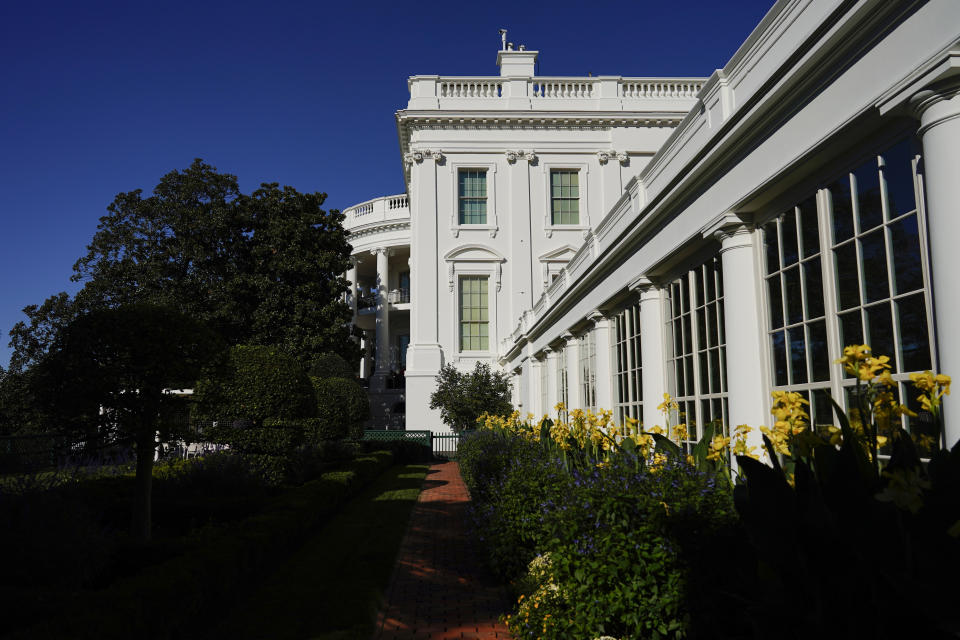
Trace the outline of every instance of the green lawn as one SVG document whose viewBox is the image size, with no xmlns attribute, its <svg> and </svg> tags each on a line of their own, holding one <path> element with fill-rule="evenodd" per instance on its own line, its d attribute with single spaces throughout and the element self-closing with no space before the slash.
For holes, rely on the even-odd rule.
<svg viewBox="0 0 960 640">
<path fill-rule="evenodd" d="M 371 636 L 375 620 L 412 508 L 416 501 L 429 466 L 420 464 L 393 467 L 347 505 L 270 576 L 230 611 L 215 614 L 224 621 L 210 636 L 220 638 L 236 638 L 293 639 L 320 638 L 327 640 L 367 639 Z"/>
</svg>

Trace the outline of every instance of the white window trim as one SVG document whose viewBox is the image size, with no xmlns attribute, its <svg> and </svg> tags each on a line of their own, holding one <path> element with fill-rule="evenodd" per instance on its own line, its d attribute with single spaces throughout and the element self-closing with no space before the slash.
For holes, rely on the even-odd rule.
<svg viewBox="0 0 960 640">
<path fill-rule="evenodd" d="M 448 162 L 452 185 L 450 228 L 452 237 L 457 238 L 462 231 L 487 231 L 491 238 L 495 238 L 499 229 L 496 208 L 496 173 L 497 163 L 469 162 Z M 459 224 L 459 173 L 461 169 L 472 169 L 487 170 L 487 224 Z"/>
<path fill-rule="evenodd" d="M 499 338 L 497 334 L 497 314 L 500 285 L 501 261 L 493 260 L 452 261 L 448 263 L 448 271 L 453 283 L 451 290 L 453 301 L 452 307 L 454 311 L 451 315 L 451 330 L 455 346 L 453 358 L 455 362 L 462 358 L 489 358 L 495 355 Z M 488 276 L 488 350 L 461 350 L 460 319 L 461 276 L 477 276 Z"/>
<path fill-rule="evenodd" d="M 589 163 L 565 162 L 540 162 L 545 206 L 545 212 L 543 220 L 545 237 L 550 238 L 556 231 L 583 231 L 591 229 L 589 210 L 589 202 L 588 181 L 590 167 Z M 576 225 L 554 225 L 552 221 L 551 193 L 551 170 L 575 169 L 580 172 L 579 187 L 579 211 L 580 223 Z"/>
</svg>

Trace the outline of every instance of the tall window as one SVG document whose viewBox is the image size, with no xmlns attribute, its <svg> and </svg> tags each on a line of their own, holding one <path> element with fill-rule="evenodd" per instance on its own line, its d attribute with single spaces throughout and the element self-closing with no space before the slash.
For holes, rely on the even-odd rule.
<svg viewBox="0 0 960 640">
<path fill-rule="evenodd" d="M 640 333 L 640 305 L 637 303 L 625 309 L 615 316 L 615 342 L 614 346 L 616 365 L 616 421 L 622 425 L 628 416 L 639 421 L 642 417 L 642 367 Z"/>
<path fill-rule="evenodd" d="M 557 364 L 557 394 L 558 402 L 562 402 L 565 406 L 569 403 L 568 392 L 568 378 L 566 344 L 558 349 L 558 356 L 556 360 Z"/>
<path fill-rule="evenodd" d="M 488 276 L 460 276 L 460 351 L 489 351 Z"/>
<path fill-rule="evenodd" d="M 555 225 L 579 224 L 579 171 L 575 169 L 555 169 L 550 171 L 551 181 L 551 222 Z"/>
<path fill-rule="evenodd" d="M 578 339 L 579 343 L 579 364 L 581 392 L 583 401 L 583 409 L 596 412 L 596 343 L 593 331 L 588 331 Z"/>
<path fill-rule="evenodd" d="M 691 440 L 699 439 L 699 426 L 713 422 L 721 425 L 719 431 L 728 432 L 728 419 L 723 287 L 720 259 L 714 257 L 669 285 L 670 304 L 667 325 L 672 352 L 668 360 L 669 387 L 680 408 L 679 421 L 685 423 Z"/>
<path fill-rule="evenodd" d="M 905 428 L 934 436 L 931 416 L 919 411 L 915 391 L 907 384 L 909 373 L 929 369 L 933 363 L 928 290 L 924 270 L 926 252 L 916 186 L 917 155 L 911 141 L 905 139 L 827 185 L 818 208 L 814 197 L 764 225 L 771 351 L 775 386 L 804 393 L 810 399 L 813 424 L 834 424 L 828 392 L 850 407 L 849 393 L 855 381 L 831 361 L 846 344 L 869 344 L 875 354 L 890 356 L 893 378 L 900 383 L 900 399 L 921 415 L 906 421 Z M 835 356 L 827 355 L 830 346 Z"/>
<path fill-rule="evenodd" d="M 488 172 L 484 169 L 460 169 L 458 173 L 459 183 L 458 190 L 459 224 L 487 224 L 487 187 L 486 180 Z"/>
<path fill-rule="evenodd" d="M 543 359 L 539 361 L 540 385 L 540 407 L 541 413 L 549 415 L 552 414 L 552 407 L 548 407 L 548 395 L 549 373 L 548 367 L 549 361 L 545 356 Z"/>
</svg>

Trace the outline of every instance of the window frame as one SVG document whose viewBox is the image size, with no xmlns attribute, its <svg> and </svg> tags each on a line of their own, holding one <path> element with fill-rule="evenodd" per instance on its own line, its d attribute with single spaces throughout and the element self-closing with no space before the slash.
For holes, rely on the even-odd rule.
<svg viewBox="0 0 960 640">
<path fill-rule="evenodd" d="M 489 233 L 490 238 L 496 237 L 499 230 L 497 212 L 496 181 L 497 163 L 471 162 L 448 162 L 450 174 L 451 193 L 450 202 L 450 228 L 452 236 L 456 239 L 463 232 L 473 232 L 477 231 Z M 487 222 L 482 224 L 460 223 L 459 213 L 460 195 L 460 172 L 469 170 L 486 171 L 486 208 Z"/>
<path fill-rule="evenodd" d="M 456 282 L 456 316 L 455 320 L 457 352 L 460 356 L 468 355 L 488 355 L 491 351 L 491 345 L 495 344 L 494 338 L 491 334 L 493 329 L 493 308 L 491 290 L 491 278 L 489 272 L 472 272 L 472 270 L 458 272 Z M 487 301 L 487 317 L 486 321 L 487 329 L 487 349 L 465 349 L 462 336 L 463 316 L 463 282 L 469 280 L 486 281 L 487 289 L 486 293 Z"/>
<path fill-rule="evenodd" d="M 591 229 L 589 207 L 589 173 L 590 167 L 589 163 L 567 162 L 541 162 L 545 212 L 543 216 L 544 234 L 549 239 L 555 232 L 574 231 L 583 231 Z M 579 208 L 579 222 L 575 224 L 554 224 L 552 217 L 552 175 L 553 171 L 574 171 L 578 172 Z"/>
</svg>

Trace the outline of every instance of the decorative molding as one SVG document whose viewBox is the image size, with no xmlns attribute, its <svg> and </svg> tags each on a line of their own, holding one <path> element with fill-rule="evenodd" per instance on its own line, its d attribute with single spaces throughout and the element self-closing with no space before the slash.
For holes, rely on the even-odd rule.
<svg viewBox="0 0 960 640">
<path fill-rule="evenodd" d="M 405 164 L 410 165 L 414 163 L 420 164 L 426 159 L 431 159 L 438 163 L 441 163 L 445 157 L 441 150 L 432 150 L 426 149 L 424 150 L 415 150 L 406 152 L 403 157 Z"/>
<path fill-rule="evenodd" d="M 519 159 L 525 160 L 529 163 L 535 163 L 537 159 L 537 156 L 535 152 L 531 150 L 505 150 L 505 155 L 508 163 L 513 164 Z"/>
<path fill-rule="evenodd" d="M 606 165 L 610 159 L 615 159 L 622 165 L 628 164 L 629 156 L 626 152 L 618 151 L 610 149 L 612 150 L 601 150 L 596 152 L 598 160 L 601 165 Z"/>
<path fill-rule="evenodd" d="M 448 281 L 449 291 L 453 293 L 455 286 L 455 270 L 453 262 L 448 262 Z"/>
</svg>

